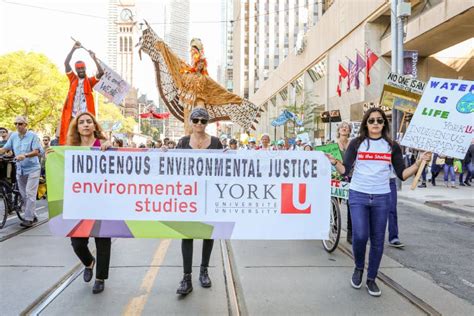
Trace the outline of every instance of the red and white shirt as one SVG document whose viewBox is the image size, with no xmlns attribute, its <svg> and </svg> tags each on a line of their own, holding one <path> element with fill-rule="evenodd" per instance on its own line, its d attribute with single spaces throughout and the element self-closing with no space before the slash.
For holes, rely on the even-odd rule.
<svg viewBox="0 0 474 316">
<path fill-rule="evenodd" d="M 385 194 L 390 192 L 389 180 L 394 169 L 396 173 L 401 179 L 405 168 L 400 147 L 396 142 L 392 147 L 384 138 L 374 139 L 366 138 L 357 149 L 358 140 L 356 139 L 351 141 L 345 154 L 344 163 L 347 175 L 353 169 L 352 177 L 350 185 L 350 189 L 360 192 L 370 194 Z"/>
</svg>

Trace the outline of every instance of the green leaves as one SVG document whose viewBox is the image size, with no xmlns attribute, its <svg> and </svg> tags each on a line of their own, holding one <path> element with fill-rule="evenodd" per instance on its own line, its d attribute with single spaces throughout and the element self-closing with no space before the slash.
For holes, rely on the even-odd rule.
<svg viewBox="0 0 474 316">
<path fill-rule="evenodd" d="M 68 90 L 68 81 L 66 75 L 60 71 L 45 55 L 33 52 L 19 51 L 0 56 L 0 114 L 0 126 L 6 126 L 10 131 L 14 129 L 13 122 L 16 115 L 24 115 L 28 117 L 29 121 L 29 128 L 36 131 L 41 131 L 50 135 L 54 135 L 55 129 L 59 122 L 63 103 L 66 98 Z"/>
</svg>

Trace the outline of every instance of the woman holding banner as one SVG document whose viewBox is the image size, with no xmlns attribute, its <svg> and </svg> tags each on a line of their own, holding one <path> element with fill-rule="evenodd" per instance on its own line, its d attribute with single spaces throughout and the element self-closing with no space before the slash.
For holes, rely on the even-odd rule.
<svg viewBox="0 0 474 316">
<path fill-rule="evenodd" d="M 388 211 L 387 205 L 390 205 L 390 176 L 393 168 L 399 178 L 404 180 L 416 173 L 422 160 L 417 161 L 411 167 L 405 168 L 401 147 L 390 138 L 389 123 L 383 111 L 379 108 L 371 108 L 365 113 L 360 127 L 359 136 L 350 142 L 344 157 L 343 165 L 331 155 L 327 155 L 331 162 L 336 168 L 339 173 L 346 176 L 353 170 L 349 194 L 349 201 L 352 217 L 353 239 L 353 250 L 355 265 L 355 269 L 351 279 L 351 285 L 358 290 L 362 285 L 362 279 L 365 262 L 365 255 L 367 242 L 370 234 L 370 248 L 368 272 L 366 286 L 370 295 L 379 297 L 382 293 L 375 282 L 383 253 L 385 233 L 387 223 Z M 424 153 L 421 159 L 429 161 L 431 157 L 430 153 Z"/>
<path fill-rule="evenodd" d="M 97 250 L 97 261 L 92 255 L 88 247 L 88 242 L 89 238 L 85 237 L 71 237 L 71 243 L 74 251 L 85 267 L 83 275 L 84 282 L 89 282 L 92 278 L 94 265 L 96 265 L 96 278 L 92 292 L 95 294 L 102 292 L 105 286 L 104 283 L 108 276 L 111 251 L 111 238 L 107 238 L 95 237 L 95 242 Z M 83 112 L 74 118 L 70 124 L 67 136 L 66 145 L 71 146 L 101 147 L 102 151 L 112 147 L 103 134 L 102 129 L 92 114 L 88 112 Z"/>
<path fill-rule="evenodd" d="M 205 131 L 210 117 L 206 109 L 199 107 L 195 107 L 190 114 L 190 122 L 192 129 L 191 135 L 184 137 L 180 139 L 176 148 L 179 149 L 223 149 L 223 146 L 218 137 L 208 135 Z M 184 275 L 176 294 L 187 295 L 193 290 L 192 283 L 192 277 L 193 239 L 182 239 L 182 251 Z M 208 268 L 214 240 L 210 239 L 204 239 L 203 242 L 202 256 L 200 270 L 199 280 L 202 287 L 207 288 L 211 287 L 212 284 L 208 274 Z"/>
</svg>

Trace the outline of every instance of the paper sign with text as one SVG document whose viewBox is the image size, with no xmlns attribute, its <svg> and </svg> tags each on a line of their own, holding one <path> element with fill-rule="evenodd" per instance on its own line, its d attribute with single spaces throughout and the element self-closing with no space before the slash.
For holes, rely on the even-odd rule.
<svg viewBox="0 0 474 316">
<path fill-rule="evenodd" d="M 104 71 L 104 74 L 98 83 L 94 86 L 94 90 L 95 90 L 103 95 L 111 102 L 117 105 L 120 105 L 129 91 L 131 87 L 119 74 L 114 71 L 103 62 L 99 61 L 100 64 Z"/>
<path fill-rule="evenodd" d="M 70 224 L 66 235 L 81 230 L 80 223 L 101 222 L 96 229 L 89 223 L 88 236 L 124 237 L 128 232 L 126 237 L 252 239 L 327 239 L 329 230 L 330 188 L 330 163 L 323 153 L 287 151 L 268 152 L 258 151 L 227 152 L 217 151 L 178 150 L 165 152 L 126 150 L 115 151 L 79 150 L 63 152 L 63 166 L 64 170 L 62 212 L 50 211 L 51 223 L 59 215 L 61 224 L 76 222 L 76 226 Z M 50 163 L 48 173 L 54 178 L 55 166 Z M 60 189 L 53 186 L 52 191 Z"/>
<path fill-rule="evenodd" d="M 426 84 L 422 81 L 406 76 L 394 73 L 389 73 L 381 97 L 380 104 L 388 108 L 394 108 L 401 111 L 413 114 L 416 110 L 418 104 Z"/>
<path fill-rule="evenodd" d="M 432 77 L 428 83 L 421 99 L 419 105 L 403 138 L 401 145 L 461 159 L 464 159 L 466 153 L 470 145 L 474 135 L 474 82 L 470 81 L 438 78 Z"/>
</svg>

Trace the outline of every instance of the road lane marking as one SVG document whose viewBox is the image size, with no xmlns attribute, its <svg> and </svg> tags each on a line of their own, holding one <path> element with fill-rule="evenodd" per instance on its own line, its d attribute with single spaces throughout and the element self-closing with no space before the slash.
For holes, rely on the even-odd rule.
<svg viewBox="0 0 474 316">
<path fill-rule="evenodd" d="M 143 279 L 141 284 L 140 289 L 141 294 L 131 299 L 127 305 L 122 315 L 132 315 L 137 316 L 142 314 L 145 305 L 147 301 L 158 273 L 161 265 L 165 257 L 171 242 L 171 239 L 163 239 L 160 243 L 154 255 L 151 263 L 152 267 L 148 270 Z"/>
</svg>

